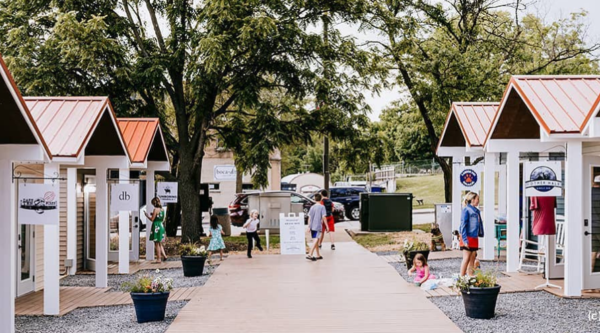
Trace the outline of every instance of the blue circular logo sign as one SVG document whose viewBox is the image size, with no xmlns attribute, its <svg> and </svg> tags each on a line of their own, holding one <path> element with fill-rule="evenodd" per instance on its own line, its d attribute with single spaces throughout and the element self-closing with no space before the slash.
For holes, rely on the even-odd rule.
<svg viewBox="0 0 600 333">
<path fill-rule="evenodd" d="M 477 183 L 478 177 L 477 173 L 472 169 L 466 169 L 461 172 L 460 177 L 460 182 L 466 187 L 471 187 L 475 185 Z"/>
<path fill-rule="evenodd" d="M 526 187 L 532 187 L 536 190 L 540 192 L 550 192 L 553 188 L 561 186 L 561 182 L 557 180 L 556 173 L 550 168 L 546 166 L 539 166 L 532 170 L 529 181 L 526 182 Z"/>
</svg>

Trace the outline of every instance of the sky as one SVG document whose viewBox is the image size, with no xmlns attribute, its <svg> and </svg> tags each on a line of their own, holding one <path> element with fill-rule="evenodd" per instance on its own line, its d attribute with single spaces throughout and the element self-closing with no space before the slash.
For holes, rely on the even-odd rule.
<svg viewBox="0 0 600 333">
<path fill-rule="evenodd" d="M 586 21 L 589 25 L 588 36 L 587 41 L 600 41 L 600 22 L 593 19 L 600 17 L 600 0 L 538 0 L 532 5 L 527 7 L 527 11 L 533 13 L 538 13 L 545 18 L 545 22 L 550 22 L 555 21 L 561 18 L 566 18 L 571 12 L 580 12 L 582 8 L 589 13 Z M 379 95 L 374 95 L 369 92 L 365 92 L 366 102 L 372 107 L 372 113 L 368 116 L 374 121 L 378 120 L 381 112 L 384 109 L 392 102 L 402 97 L 398 88 L 395 89 L 388 91 L 384 91 Z M 357 38 L 362 39 L 358 34 L 357 32 Z"/>
</svg>

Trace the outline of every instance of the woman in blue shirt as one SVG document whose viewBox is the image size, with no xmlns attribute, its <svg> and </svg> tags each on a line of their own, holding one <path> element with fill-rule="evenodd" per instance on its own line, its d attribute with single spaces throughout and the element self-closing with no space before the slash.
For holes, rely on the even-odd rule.
<svg viewBox="0 0 600 333">
<path fill-rule="evenodd" d="M 469 271 L 469 275 L 473 275 L 473 269 L 475 266 L 475 260 L 477 252 L 479 248 L 478 243 L 478 237 L 483 237 L 484 233 L 480 211 L 477 207 L 479 203 L 479 194 L 472 192 L 470 192 L 465 196 L 464 207 L 461 214 L 461 222 L 459 231 L 461 236 L 460 243 L 460 248 L 463 252 L 463 262 L 462 260 L 460 275 L 463 276 L 467 274 L 467 268 Z"/>
</svg>

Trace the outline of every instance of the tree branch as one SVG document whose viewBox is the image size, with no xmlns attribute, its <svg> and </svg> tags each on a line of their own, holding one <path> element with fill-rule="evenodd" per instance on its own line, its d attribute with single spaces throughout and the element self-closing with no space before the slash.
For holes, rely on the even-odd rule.
<svg viewBox="0 0 600 333">
<path fill-rule="evenodd" d="M 152 4 L 150 0 L 145 0 L 146 6 L 149 12 L 153 27 L 155 33 L 157 38 L 160 49 L 164 52 L 167 52 L 163 37 L 157 18 L 156 13 Z"/>
</svg>

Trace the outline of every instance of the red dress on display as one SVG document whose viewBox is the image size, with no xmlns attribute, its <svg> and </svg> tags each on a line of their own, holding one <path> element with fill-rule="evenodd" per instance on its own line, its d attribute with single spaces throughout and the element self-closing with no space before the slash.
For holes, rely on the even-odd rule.
<svg viewBox="0 0 600 333">
<path fill-rule="evenodd" d="M 530 210 L 534 212 L 533 217 L 533 235 L 556 235 L 555 217 L 556 197 L 531 197 L 531 201 Z"/>
</svg>

